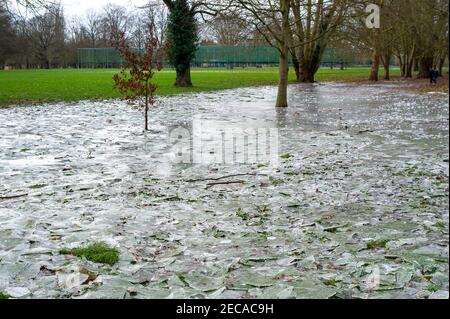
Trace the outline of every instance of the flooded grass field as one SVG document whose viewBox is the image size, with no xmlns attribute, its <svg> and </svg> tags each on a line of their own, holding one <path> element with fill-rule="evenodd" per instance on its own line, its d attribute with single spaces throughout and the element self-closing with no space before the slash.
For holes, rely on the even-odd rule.
<svg viewBox="0 0 450 319">
<path fill-rule="evenodd" d="M 448 298 L 449 294 L 449 185 L 449 124 L 448 95 L 399 93 L 401 84 L 357 85 L 328 83 L 323 85 L 291 85 L 289 91 L 290 108 L 283 110 L 274 109 L 276 91 L 275 87 L 247 88 L 200 94 L 161 98 L 151 117 L 151 132 L 142 133 L 143 121 L 141 111 L 120 101 L 68 103 L 0 109 L 0 291 L 14 298 Z M 258 164 L 175 164 L 174 149 L 169 134 L 173 127 L 189 127 L 198 116 L 205 120 L 218 121 L 237 126 L 256 121 L 264 127 L 277 127 L 279 134 L 279 165 L 275 167 Z M 72 249 L 95 242 L 103 242 L 118 249 L 119 261 L 113 265 L 93 263 L 84 258 L 60 253 L 62 249 Z"/>
</svg>

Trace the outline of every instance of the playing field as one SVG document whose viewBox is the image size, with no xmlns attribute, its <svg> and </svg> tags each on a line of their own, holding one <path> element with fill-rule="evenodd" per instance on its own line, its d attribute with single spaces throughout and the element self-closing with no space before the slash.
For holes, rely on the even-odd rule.
<svg viewBox="0 0 450 319">
<path fill-rule="evenodd" d="M 91 99 L 106 99 L 119 97 L 118 93 L 113 89 L 112 75 L 119 70 L 109 69 L 60 69 L 56 70 L 26 70 L 0 71 L 0 107 L 13 104 L 24 104 L 65 101 L 77 101 Z M 173 86 L 175 79 L 175 72 L 171 70 L 164 70 L 158 73 L 155 79 L 158 86 L 157 95 L 171 95 L 190 92 L 202 92 L 225 89 L 263 85 L 273 85 L 277 84 L 278 72 L 277 68 L 253 69 L 236 69 L 232 70 L 214 69 L 193 70 L 192 75 L 194 87 L 190 88 L 177 88 Z M 317 77 L 317 81 L 340 81 L 359 80 L 367 78 L 369 74 L 369 68 L 352 68 L 347 70 L 333 69 L 323 69 L 319 71 Z M 290 78 L 294 81 L 294 72 L 290 71 Z M 393 70 L 393 75 L 397 74 L 398 70 Z"/>
</svg>

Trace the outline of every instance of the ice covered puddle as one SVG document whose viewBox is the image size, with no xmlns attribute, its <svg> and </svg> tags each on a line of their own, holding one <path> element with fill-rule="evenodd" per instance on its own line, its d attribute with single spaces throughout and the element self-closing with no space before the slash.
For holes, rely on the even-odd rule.
<svg viewBox="0 0 450 319">
<path fill-rule="evenodd" d="M 359 86 L 327 84 L 290 87 L 290 108 L 281 110 L 274 109 L 276 89 L 271 87 L 241 89 L 161 99 L 151 118 L 151 132 L 142 133 L 143 118 L 139 110 L 119 101 L 89 102 L 0 109 L 0 291 L 19 298 L 132 298 L 279 298 L 380 297 L 435 298 L 448 295 L 448 95 L 406 95 L 393 85 Z M 190 132 L 193 119 L 197 117 L 238 127 L 257 121 L 263 128 L 276 128 L 279 136 L 279 165 L 275 168 L 256 163 L 236 165 L 214 164 L 205 165 L 176 163 L 171 160 L 175 154 L 169 132 L 180 126 Z M 60 249 L 77 247 L 95 240 L 107 242 L 120 250 L 120 262 L 114 266 L 99 265 L 81 258 L 59 255 Z M 58 274 L 71 274 L 73 269 L 92 278 L 75 287 L 59 284 Z"/>
</svg>

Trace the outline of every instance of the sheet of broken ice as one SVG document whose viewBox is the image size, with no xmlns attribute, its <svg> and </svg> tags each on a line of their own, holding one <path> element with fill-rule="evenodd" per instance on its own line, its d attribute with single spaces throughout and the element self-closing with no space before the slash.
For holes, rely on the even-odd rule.
<svg viewBox="0 0 450 319">
<path fill-rule="evenodd" d="M 89 102 L 0 109 L 0 282 L 0 290 L 18 298 L 242 298 L 448 298 L 448 147 L 448 96 L 401 93 L 395 85 L 354 86 L 338 84 L 290 86 L 290 108 L 278 111 L 273 108 L 276 90 L 272 87 L 241 89 L 160 99 L 158 107 L 152 112 L 151 133 L 142 134 L 142 112 L 120 101 Z M 191 130 L 193 120 L 200 117 L 239 127 L 258 121 L 262 127 L 279 129 L 279 167 L 258 164 L 222 165 L 176 164 L 173 160 L 175 153 L 169 132 L 180 125 Z M 70 258 L 58 255 L 60 248 L 78 246 L 93 241 L 104 241 L 118 247 L 121 259 L 115 267 L 100 266 L 78 258 Z M 190 182 L 239 174 L 250 174 L 222 180 L 236 183 L 208 186 L 208 181 Z"/>
</svg>

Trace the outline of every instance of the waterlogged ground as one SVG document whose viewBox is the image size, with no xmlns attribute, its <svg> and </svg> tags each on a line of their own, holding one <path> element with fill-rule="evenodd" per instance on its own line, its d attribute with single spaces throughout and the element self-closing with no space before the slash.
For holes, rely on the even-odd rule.
<svg viewBox="0 0 450 319">
<path fill-rule="evenodd" d="M 438 94 L 416 95 L 401 92 L 395 85 L 362 86 L 327 84 L 322 85 L 290 87 L 290 109 L 274 110 L 275 88 L 250 88 L 162 99 L 152 115 L 152 132 L 143 135 L 141 112 L 122 102 L 92 102 L 0 109 L 0 290 L 18 298 L 399 298 L 448 298 L 449 281 L 448 96 Z M 178 126 L 191 127 L 193 118 L 198 115 L 207 120 L 224 121 L 238 127 L 257 121 L 264 127 L 279 128 L 279 165 L 276 169 L 259 164 L 237 165 L 194 165 L 173 163 L 174 150 L 169 140 L 169 130 Z M 94 241 L 103 241 L 119 248 L 121 262 L 112 267 L 95 264 L 79 258 L 59 255 L 59 249 L 75 247 Z M 254 174 L 219 179 L 233 184 L 211 185 L 213 179 L 235 174 Z"/>
</svg>

